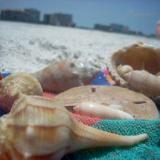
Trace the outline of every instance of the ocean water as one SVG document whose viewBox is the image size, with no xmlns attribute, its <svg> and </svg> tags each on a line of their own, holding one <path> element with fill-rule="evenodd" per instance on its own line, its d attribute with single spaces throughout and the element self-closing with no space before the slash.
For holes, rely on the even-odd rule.
<svg viewBox="0 0 160 160">
<path fill-rule="evenodd" d="M 33 72 L 38 70 L 44 67 L 48 64 L 57 60 L 62 59 L 70 59 L 75 62 L 90 67 L 97 67 L 102 68 L 107 65 L 110 60 L 111 55 L 116 51 L 124 47 L 131 45 L 135 43 L 142 42 L 149 46 L 160 47 L 160 40 L 146 38 L 144 37 L 104 32 L 92 30 L 88 30 L 73 28 L 58 27 L 46 25 L 29 24 L 25 23 L 8 22 L 0 21 L 0 70 L 8 70 L 13 72 L 22 71 Z"/>
</svg>

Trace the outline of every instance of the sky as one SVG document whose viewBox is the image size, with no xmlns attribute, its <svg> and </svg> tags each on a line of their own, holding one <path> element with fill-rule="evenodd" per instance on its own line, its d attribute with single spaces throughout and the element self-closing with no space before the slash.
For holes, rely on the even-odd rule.
<svg viewBox="0 0 160 160">
<path fill-rule="evenodd" d="M 35 8 L 41 11 L 43 16 L 44 13 L 53 13 L 57 12 L 73 14 L 74 22 L 79 26 L 93 27 L 94 24 L 97 23 L 108 25 L 111 23 L 117 23 L 129 26 L 130 29 L 138 31 L 141 31 L 146 34 L 150 34 L 155 33 L 157 21 L 160 20 L 160 0 L 0 0 L 0 9 L 12 8 L 16 9 L 31 8 Z"/>
</svg>

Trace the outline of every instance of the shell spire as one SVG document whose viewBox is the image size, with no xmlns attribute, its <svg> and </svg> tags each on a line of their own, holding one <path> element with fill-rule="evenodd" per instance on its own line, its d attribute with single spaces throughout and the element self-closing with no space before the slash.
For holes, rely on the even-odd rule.
<svg viewBox="0 0 160 160">
<path fill-rule="evenodd" d="M 160 79 L 155 75 L 148 72 L 144 70 L 131 70 L 127 72 L 128 73 L 123 72 L 122 76 L 127 82 L 129 87 L 134 90 L 137 91 L 138 91 L 150 97 L 155 97 L 160 95 Z M 125 67 L 125 66 L 126 65 L 122 66 Z"/>
<path fill-rule="evenodd" d="M 143 141 L 148 138 L 147 134 L 142 134 L 134 136 L 124 136 L 108 132 L 104 131 L 94 128 L 78 123 L 74 132 L 75 134 L 76 132 L 76 136 L 78 135 L 78 137 L 76 137 L 76 140 L 75 139 L 77 145 L 75 145 L 74 149 L 81 149 L 95 147 L 103 146 L 110 147 L 119 146 L 117 147 L 124 146 L 131 146 L 136 144 L 142 141 Z"/>
</svg>

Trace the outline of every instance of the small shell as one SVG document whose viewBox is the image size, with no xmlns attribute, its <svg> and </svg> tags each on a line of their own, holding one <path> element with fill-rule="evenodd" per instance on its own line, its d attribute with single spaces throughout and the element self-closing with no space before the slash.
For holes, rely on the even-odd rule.
<svg viewBox="0 0 160 160">
<path fill-rule="evenodd" d="M 11 108 L 14 101 L 18 98 L 20 94 L 33 95 L 42 95 L 43 93 L 43 91 L 39 82 L 31 75 L 27 73 L 17 73 L 9 76 L 0 81 L 0 106 L 4 108 L 2 109 L 6 111 L 6 112 L 10 111 L 10 107 Z"/>
<path fill-rule="evenodd" d="M 117 68 L 118 73 L 123 77 L 123 75 L 127 73 L 132 71 L 134 69 L 129 65 L 119 65 Z"/>
<path fill-rule="evenodd" d="M 142 93 L 150 97 L 155 97 L 160 95 L 160 79 L 156 76 L 152 74 L 149 73 L 149 72 L 142 70 L 136 70 L 132 71 L 128 73 L 123 75 L 124 79 L 128 82 L 128 84 L 132 89 Z"/>
<path fill-rule="evenodd" d="M 109 107 L 111 105 L 106 106 L 101 104 L 90 102 L 83 102 L 79 104 L 75 107 L 72 109 L 75 111 L 82 114 L 91 116 L 98 117 L 105 119 L 134 119 L 132 115 L 126 112 L 122 111 L 118 109 L 116 109 Z"/>
</svg>

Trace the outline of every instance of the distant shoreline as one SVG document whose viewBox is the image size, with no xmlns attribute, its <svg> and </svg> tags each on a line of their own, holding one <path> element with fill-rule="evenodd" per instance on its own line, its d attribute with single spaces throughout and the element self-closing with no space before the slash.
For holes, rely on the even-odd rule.
<svg viewBox="0 0 160 160">
<path fill-rule="evenodd" d="M 6 22 L 21 23 L 29 24 L 38 25 L 51 26 L 55 27 L 59 27 L 72 28 L 86 30 L 98 31 L 106 33 L 112 33 L 126 35 L 131 36 L 142 37 L 151 39 L 160 40 L 160 38 L 158 38 L 155 36 L 150 36 L 143 34 L 145 35 L 132 34 L 121 32 L 107 31 L 97 29 L 91 28 L 93 27 L 78 26 L 73 27 L 69 26 L 60 26 L 48 24 L 45 24 L 41 22 L 39 23 L 34 23 L 28 22 L 16 21 L 4 20 L 0 19 L 0 23 L 2 20 L 2 22 Z"/>
</svg>

